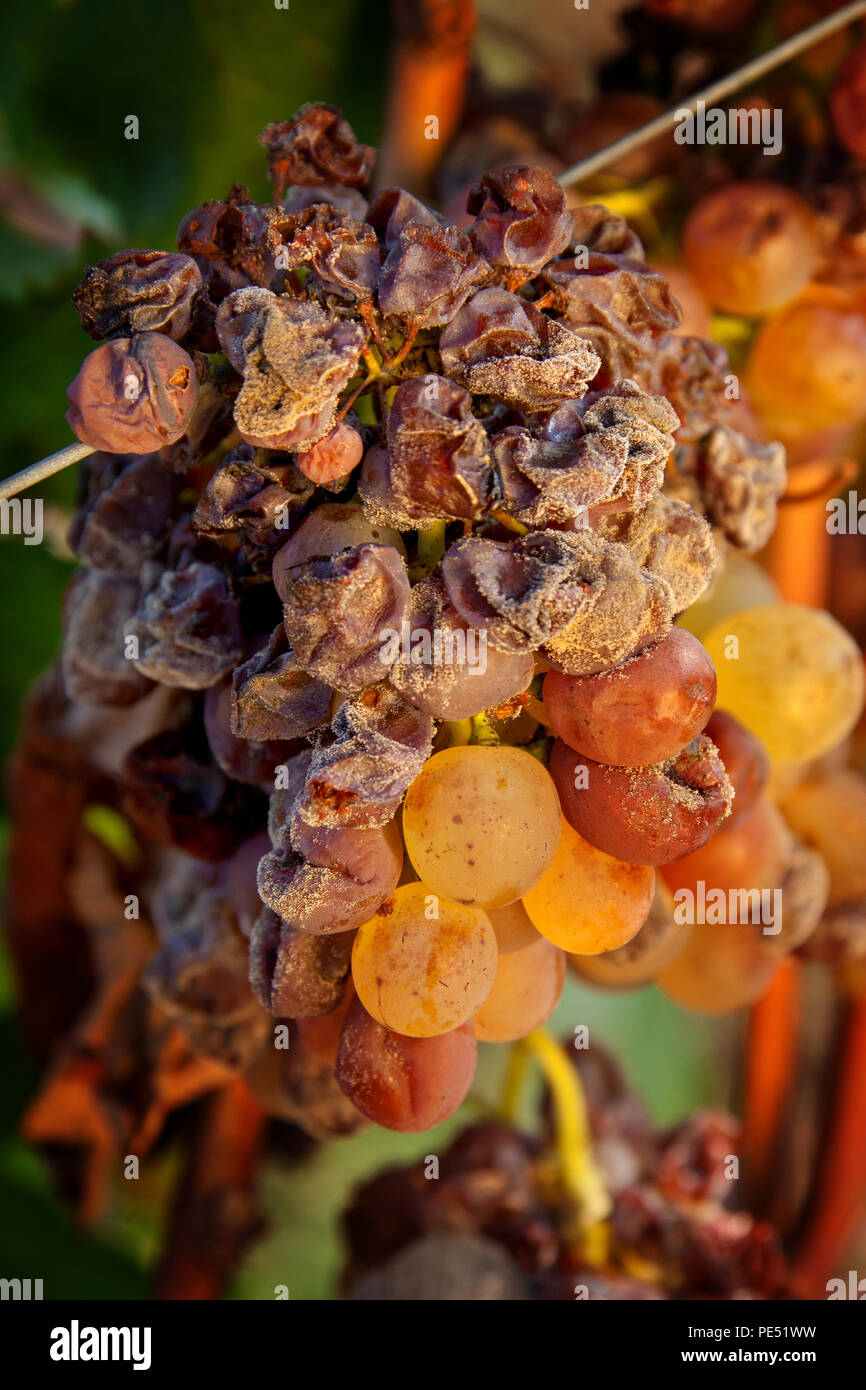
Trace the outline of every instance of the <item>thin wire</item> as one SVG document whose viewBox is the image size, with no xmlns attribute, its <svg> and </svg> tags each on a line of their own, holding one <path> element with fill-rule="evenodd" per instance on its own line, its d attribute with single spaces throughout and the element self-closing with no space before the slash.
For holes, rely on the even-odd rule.
<svg viewBox="0 0 866 1390">
<path fill-rule="evenodd" d="M 38 461 L 6 479 L 0 483 L 0 500 L 8 499 L 94 452 L 91 446 L 76 442 Z"/>
<path fill-rule="evenodd" d="M 655 118 L 575 164 L 559 175 L 559 183 L 565 188 L 582 181 L 651 140 L 670 131 L 688 112 L 693 114 L 701 103 L 710 106 L 797 56 L 846 25 L 866 15 L 866 0 L 858 0 L 810 26 L 688 98 L 684 99 Z"/>
</svg>

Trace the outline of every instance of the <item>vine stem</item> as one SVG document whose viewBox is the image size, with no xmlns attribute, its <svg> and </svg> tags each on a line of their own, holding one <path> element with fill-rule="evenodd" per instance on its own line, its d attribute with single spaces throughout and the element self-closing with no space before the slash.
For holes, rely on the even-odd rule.
<svg viewBox="0 0 866 1390">
<path fill-rule="evenodd" d="M 474 0 L 391 0 L 392 26 L 396 36 L 391 58 L 391 70 L 383 147 L 377 171 L 377 186 L 400 185 L 421 193 L 428 187 L 435 168 L 459 125 L 471 59 L 471 47 L 476 21 Z"/>
<path fill-rule="evenodd" d="M 866 995 L 848 1007 L 842 1043 L 837 1061 L 838 1077 L 828 1129 L 828 1136 L 819 1166 L 812 1207 L 793 1262 L 793 1287 L 805 1299 L 826 1297 L 826 1282 L 845 1243 L 852 1235 L 858 1216 L 862 1215 L 866 1198 Z"/>
<path fill-rule="evenodd" d="M 257 1169 L 266 1128 L 266 1116 L 241 1079 L 233 1078 L 203 1102 L 198 1126 L 176 1189 L 162 1256 L 154 1278 L 152 1297 L 162 1300 L 211 1300 L 224 1297 L 239 1257 L 260 1227 L 254 1196 Z"/>
<path fill-rule="evenodd" d="M 502 1104 L 503 1114 L 510 1123 L 515 1121 L 530 1061 L 534 1061 L 541 1071 L 551 1092 L 554 1111 L 557 1165 L 563 1188 L 576 1207 L 575 1229 L 586 1256 L 593 1263 L 602 1263 L 607 1256 L 608 1236 L 606 1220 L 612 1208 L 612 1203 L 593 1155 L 587 1106 L 579 1075 L 568 1059 L 562 1047 L 543 1029 L 537 1029 L 513 1045 L 510 1053 Z"/>
<path fill-rule="evenodd" d="M 439 520 L 417 533 L 417 557 L 419 566 L 423 568 L 425 574 L 429 575 L 434 571 L 445 553 L 446 525 L 445 520 Z"/>
</svg>

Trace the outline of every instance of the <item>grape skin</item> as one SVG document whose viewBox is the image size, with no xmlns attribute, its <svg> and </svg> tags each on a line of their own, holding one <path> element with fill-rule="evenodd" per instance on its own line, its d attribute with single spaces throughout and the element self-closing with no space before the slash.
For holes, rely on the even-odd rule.
<svg viewBox="0 0 866 1390">
<path fill-rule="evenodd" d="M 497 970 L 498 956 L 494 931 L 486 915 L 480 910 L 436 896 L 425 883 L 411 883 L 397 889 L 370 920 L 361 926 L 355 939 L 352 956 L 352 976 L 358 996 L 371 1016 L 388 1028 L 410 1037 L 432 1037 L 448 1032 L 469 1020 L 490 993 Z"/>
<path fill-rule="evenodd" d="M 711 303 L 728 313 L 756 316 L 790 303 L 805 286 L 818 266 L 819 247 L 814 218 L 807 204 L 793 191 L 767 181 L 729 183 L 700 200 L 688 217 L 683 234 L 683 248 L 687 264 Z"/>
<path fill-rule="evenodd" d="M 863 709 L 864 685 L 862 658 L 854 640 L 829 613 L 794 604 L 784 603 L 749 609 L 724 619 L 706 634 L 704 642 L 716 665 L 719 685 L 718 704 L 736 715 L 765 745 L 774 763 L 794 763 L 820 757 L 843 739 L 852 729 Z"/>
<path fill-rule="evenodd" d="M 521 949 L 500 953 L 498 967 L 492 990 L 472 1020 L 476 1037 L 483 1042 L 510 1042 L 525 1036 L 545 1023 L 559 1002 L 565 979 L 565 954 L 538 933 L 533 932 L 535 939 Z"/>
<path fill-rule="evenodd" d="M 592 846 L 564 820 L 561 841 L 554 860 L 538 884 L 524 896 L 524 907 L 537 930 L 555 945 L 571 953 L 591 955 L 621 947 L 636 934 L 647 918 L 653 899 L 655 876 L 651 868 L 617 860 Z"/>
<path fill-rule="evenodd" d="M 715 1014 L 727 1013 L 754 1003 L 768 988 L 779 959 L 762 943 L 750 923 L 729 923 L 725 925 L 696 924 L 685 948 L 670 966 L 659 975 L 658 984 L 671 999 L 687 1008 L 700 1013 Z"/>
<path fill-rule="evenodd" d="M 702 731 L 713 709 L 717 683 L 713 663 L 698 639 L 681 629 L 674 629 L 657 644 L 608 673 L 584 677 L 552 672 L 545 677 L 542 699 L 554 730 L 571 748 L 600 762 L 625 766 L 638 766 L 662 761 L 675 755 Z"/>
<path fill-rule="evenodd" d="M 422 1132 L 443 1121 L 463 1103 L 474 1078 L 477 1056 L 476 1040 L 470 1023 L 435 1037 L 414 1038 L 389 1031 L 369 1015 L 357 998 L 350 1008 L 341 1036 L 336 1063 L 336 1079 L 341 1089 L 363 1115 L 386 1128 L 402 1132 Z"/>
<path fill-rule="evenodd" d="M 647 919 L 633 938 L 623 946 L 595 955 L 570 955 L 568 963 L 578 977 L 598 988 L 613 990 L 627 990 L 641 987 L 653 981 L 684 949 L 692 930 L 691 924 L 676 922 L 672 895 L 661 877 L 657 877 L 652 905 Z"/>
<path fill-rule="evenodd" d="M 508 747 L 469 746 L 446 749 L 433 756 L 410 787 L 404 803 L 403 824 L 406 847 L 416 871 L 433 892 L 483 907 L 501 907 L 517 900 L 540 878 L 554 856 L 561 831 L 561 814 L 555 786 L 545 768 L 525 750 Z"/>
</svg>

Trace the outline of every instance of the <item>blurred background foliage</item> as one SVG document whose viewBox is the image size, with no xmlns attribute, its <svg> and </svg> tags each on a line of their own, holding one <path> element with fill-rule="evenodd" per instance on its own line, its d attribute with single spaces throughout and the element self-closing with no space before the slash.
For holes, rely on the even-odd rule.
<svg viewBox="0 0 866 1390">
<path fill-rule="evenodd" d="M 68 442 L 64 390 L 91 346 L 69 301 L 84 266 L 122 246 L 171 248 L 182 213 L 240 181 L 264 198 L 269 188 L 257 135 L 267 122 L 285 118 L 308 99 L 341 104 L 361 139 L 377 144 L 382 129 L 388 58 L 387 7 L 353 0 L 290 0 L 289 10 L 277 10 L 272 0 L 141 0 L 118 7 L 115 0 L 30 0 L 6 11 L 0 65 L 0 294 L 5 332 L 0 342 L 3 476 Z M 93 1232 L 79 1231 L 54 1199 L 41 1164 L 17 1138 L 17 1119 L 36 1083 L 36 1069 L 15 1034 L 13 987 L 5 963 L 0 962 L 0 1032 L 4 1072 L 0 1108 L 0 1275 L 44 1278 L 46 1297 L 137 1298 L 145 1296 L 177 1157 L 169 1144 L 145 1163 L 138 1183 L 117 1179 L 108 1213 Z M 338 1213 L 352 1184 L 388 1163 L 442 1150 L 451 1132 L 495 1103 L 507 1050 L 484 1046 L 476 1093 L 453 1122 L 422 1136 L 402 1136 L 371 1129 L 351 1140 L 317 1146 L 301 1167 L 268 1163 L 259 1194 L 269 1227 L 236 1277 L 235 1298 L 273 1298 L 275 1284 L 288 1284 L 291 1298 L 332 1298 L 340 1259 Z M 582 1024 L 615 1049 L 660 1122 L 673 1122 L 696 1104 L 724 1100 L 733 1036 L 729 1023 L 708 1024 L 681 1013 L 652 988 L 622 997 L 590 992 L 571 982 L 550 1027 L 563 1034 Z M 62 595 L 73 565 L 62 538 L 74 498 L 75 478 L 68 471 L 39 488 L 46 507 L 46 543 L 25 548 L 21 537 L 0 538 L 0 754 L 5 762 L 13 745 L 22 695 L 57 651 Z M 139 140 L 123 137 L 129 115 L 139 118 Z"/>
</svg>

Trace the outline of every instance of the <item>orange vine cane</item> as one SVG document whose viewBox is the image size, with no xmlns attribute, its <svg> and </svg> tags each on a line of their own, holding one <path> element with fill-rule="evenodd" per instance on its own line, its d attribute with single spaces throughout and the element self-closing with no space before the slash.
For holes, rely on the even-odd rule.
<svg viewBox="0 0 866 1390">
<path fill-rule="evenodd" d="M 771 1179 L 788 1096 L 796 1068 L 800 994 L 798 965 L 789 959 L 777 971 L 770 986 L 751 1011 L 747 1033 L 744 1096 L 744 1150 L 753 1191 L 760 1194 Z M 851 459 L 820 458 L 791 469 L 777 525 L 764 557 L 767 567 L 785 600 L 819 608 L 825 602 L 828 586 L 831 542 L 826 523 L 826 502 L 856 474 L 857 466 Z"/>
<path fill-rule="evenodd" d="M 804 1297 L 820 1297 L 840 1247 L 851 1229 L 866 1195 L 866 997 L 848 1006 L 848 1017 L 839 1056 L 839 1078 L 813 1192 L 813 1198 L 794 1256 L 794 1287 Z M 786 1102 L 795 1081 L 800 995 L 799 966 L 790 959 L 778 970 L 769 990 L 751 1011 L 746 1046 L 744 1147 L 754 1190 L 760 1192 L 771 1181 L 786 1112 Z M 776 530 L 764 559 L 785 600 L 820 607 L 826 599 L 831 558 L 826 503 L 856 475 L 857 465 L 848 458 L 817 459 L 792 470 Z"/>
<path fill-rule="evenodd" d="M 395 37 L 382 153 L 376 179 L 380 187 L 395 184 L 423 193 L 429 186 L 432 174 L 460 121 L 471 57 L 471 44 L 476 24 L 475 5 L 468 0 L 391 0 Z"/>
<path fill-rule="evenodd" d="M 866 999 L 866 994 L 848 1007 L 839 1056 L 838 1078 L 822 1159 L 819 1166 L 813 1201 L 794 1261 L 793 1288 L 802 1297 L 814 1299 L 826 1297 L 826 1282 L 866 1205 Z"/>
</svg>

